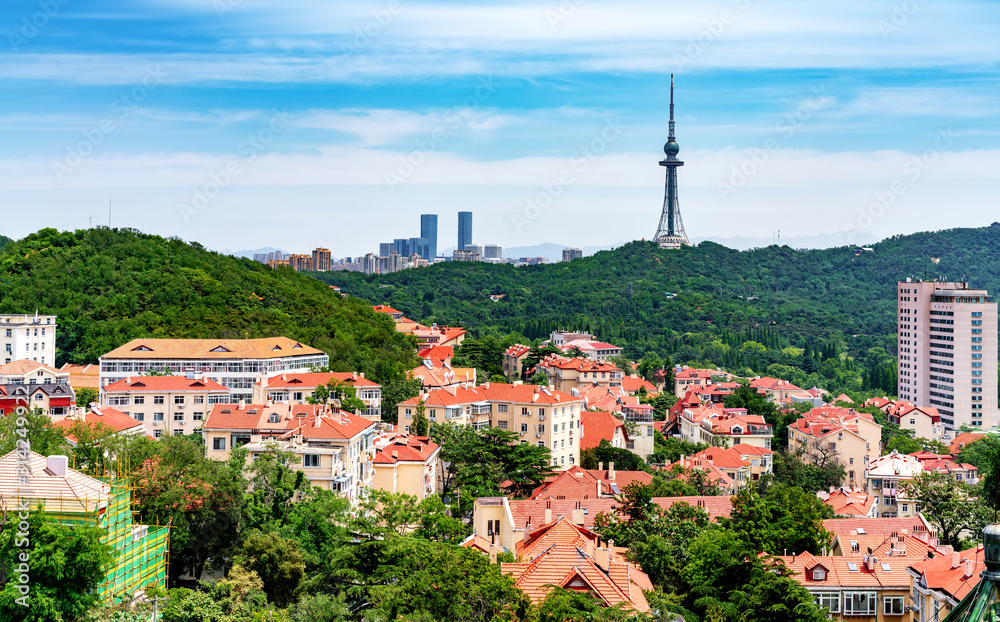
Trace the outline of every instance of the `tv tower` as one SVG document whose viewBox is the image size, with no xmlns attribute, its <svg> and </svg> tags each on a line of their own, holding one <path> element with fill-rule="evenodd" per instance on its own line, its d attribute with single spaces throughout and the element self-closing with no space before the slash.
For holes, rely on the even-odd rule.
<svg viewBox="0 0 1000 622">
<path fill-rule="evenodd" d="M 662 212 L 657 231 L 654 238 L 661 248 L 678 248 L 682 245 L 690 245 L 682 222 L 679 205 L 677 185 L 677 167 L 683 166 L 683 162 L 676 158 L 680 148 L 675 139 L 674 107 L 673 94 L 673 74 L 671 74 L 669 117 L 669 132 L 668 141 L 664 147 L 665 158 L 659 162 L 660 166 L 666 167 L 666 174 L 665 197 Z"/>
</svg>

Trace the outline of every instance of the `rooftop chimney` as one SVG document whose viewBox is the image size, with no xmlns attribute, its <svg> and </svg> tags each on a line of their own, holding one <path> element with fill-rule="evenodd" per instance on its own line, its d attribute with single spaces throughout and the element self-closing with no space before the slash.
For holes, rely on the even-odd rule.
<svg viewBox="0 0 1000 622">
<path fill-rule="evenodd" d="M 552 510 L 547 508 L 546 510 L 545 508 L 544 520 L 545 524 L 548 524 L 552 522 Z"/>
<path fill-rule="evenodd" d="M 313 427 L 320 427 L 322 424 L 322 420 L 321 416 L 316 416 L 313 423 Z"/>
<path fill-rule="evenodd" d="M 616 478 L 615 470 L 614 466 L 614 462 L 612 461 L 608 463 L 608 479 L 614 481 Z"/>
<path fill-rule="evenodd" d="M 574 509 L 572 512 L 572 522 L 577 525 L 582 526 L 585 524 L 584 513 L 584 509 Z"/>
<path fill-rule="evenodd" d="M 241 399 L 238 403 L 238 410 L 244 410 L 246 406 L 246 404 L 245 399 Z"/>
<path fill-rule="evenodd" d="M 964 562 L 965 565 L 964 576 L 968 577 L 972 577 L 975 572 L 976 562 L 972 559 L 965 559 Z"/>
<path fill-rule="evenodd" d="M 490 563 L 497 563 L 498 546 L 494 543 L 489 544 L 489 555 Z"/>
<path fill-rule="evenodd" d="M 59 477 L 65 477 L 68 469 L 68 457 L 63 455 L 52 455 L 47 457 L 45 470 L 51 475 Z"/>
<path fill-rule="evenodd" d="M 597 547 L 595 551 L 594 559 L 596 566 L 606 573 L 609 570 L 610 560 L 610 550 L 607 548 Z"/>
<path fill-rule="evenodd" d="M 599 462 L 599 466 L 598 470 L 601 471 L 605 470 L 604 469 L 604 464 L 603 462 Z"/>
<path fill-rule="evenodd" d="M 961 561 L 961 553 L 955 550 L 952 554 L 952 568 L 956 568 L 960 565 Z"/>
</svg>

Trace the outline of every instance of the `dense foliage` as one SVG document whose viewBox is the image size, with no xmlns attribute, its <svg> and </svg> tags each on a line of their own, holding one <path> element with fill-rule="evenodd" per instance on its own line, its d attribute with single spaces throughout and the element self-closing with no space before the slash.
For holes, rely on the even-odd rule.
<svg viewBox="0 0 1000 622">
<path fill-rule="evenodd" d="M 256 262 L 207 251 L 198 244 L 145 234 L 129 229 L 96 228 L 65 233 L 48 228 L 6 245 L 0 253 L 0 313 L 35 312 L 58 315 L 57 363 L 95 363 L 100 355 L 136 337 L 232 338 L 286 336 L 330 353 L 330 367 L 337 371 L 363 371 L 378 382 L 401 377 L 402 371 L 416 366 L 412 339 L 395 331 L 391 318 L 374 312 L 362 299 L 341 297 L 316 280 L 287 269 L 274 270 Z"/>
</svg>

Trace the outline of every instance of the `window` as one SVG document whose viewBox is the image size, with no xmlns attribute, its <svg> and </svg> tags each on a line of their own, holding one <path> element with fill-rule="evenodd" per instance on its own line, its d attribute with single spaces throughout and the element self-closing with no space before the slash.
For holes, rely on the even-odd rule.
<svg viewBox="0 0 1000 622">
<path fill-rule="evenodd" d="M 877 592 L 844 592 L 844 614 L 849 615 L 863 615 L 876 616 Z"/>
<path fill-rule="evenodd" d="M 305 454 L 303 457 L 303 467 L 320 467 L 320 455 L 316 454 Z"/>
<path fill-rule="evenodd" d="M 163 431 L 159 429 L 155 429 L 153 434 L 154 438 L 161 438 L 162 436 Z"/>
<path fill-rule="evenodd" d="M 164 419 L 164 413 L 162 412 L 157 412 L 153 414 L 153 420 L 156 421 L 163 421 Z"/>
<path fill-rule="evenodd" d="M 193 412 L 192 415 L 192 419 L 195 421 L 202 421 L 204 416 L 204 412 Z"/>
<path fill-rule="evenodd" d="M 903 597 L 897 596 L 890 596 L 888 597 L 884 597 L 883 602 L 883 611 L 884 615 L 903 615 L 904 611 Z"/>
<path fill-rule="evenodd" d="M 194 396 L 193 399 L 193 403 L 196 404 L 203 404 L 204 402 L 204 396 Z"/>
<path fill-rule="evenodd" d="M 538 441 L 537 445 L 539 446 L 537 447 L 545 447 L 545 445 L 544 441 Z"/>
<path fill-rule="evenodd" d="M 174 436 L 183 436 L 185 433 L 183 429 L 176 429 L 172 432 Z"/>
<path fill-rule="evenodd" d="M 279 423 L 280 421 L 280 415 L 277 413 L 272 413 L 269 415 L 268 422 L 271 423 Z"/>
<path fill-rule="evenodd" d="M 142 422 L 143 420 L 144 422 L 144 413 L 139 412 L 141 413 L 132 413 L 132 417 L 138 421 Z"/>
<path fill-rule="evenodd" d="M 528 429 L 528 424 L 526 423 L 522 423 L 521 426 L 521 432 L 523 433 L 527 433 Z"/>
<path fill-rule="evenodd" d="M 144 396 L 139 395 L 134 397 L 134 404 L 136 405 L 140 405 L 144 404 Z"/>
<path fill-rule="evenodd" d="M 156 405 L 161 405 L 165 403 L 165 399 L 163 395 L 153 396 L 153 404 Z"/>
<path fill-rule="evenodd" d="M 827 608 L 831 613 L 838 613 L 840 609 L 840 598 L 839 593 L 821 593 L 816 595 L 816 601 L 819 606 Z"/>
<path fill-rule="evenodd" d="M 226 438 L 213 438 L 213 450 L 226 450 Z"/>
<path fill-rule="evenodd" d="M 538 427 L 538 433 L 541 434 L 545 432 L 545 425 L 543 424 L 539 424 Z"/>
<path fill-rule="evenodd" d="M 173 420 L 176 421 L 180 421 L 182 422 L 184 418 L 184 414 L 182 413 L 174 413 L 173 416 Z"/>
<path fill-rule="evenodd" d="M 174 405 L 183 405 L 185 402 L 185 397 L 182 395 L 177 395 L 176 397 L 175 395 L 173 401 Z"/>
<path fill-rule="evenodd" d="M 498 404 L 497 407 L 497 412 L 500 413 L 508 413 L 508 408 L 510 407 L 506 404 Z"/>
</svg>

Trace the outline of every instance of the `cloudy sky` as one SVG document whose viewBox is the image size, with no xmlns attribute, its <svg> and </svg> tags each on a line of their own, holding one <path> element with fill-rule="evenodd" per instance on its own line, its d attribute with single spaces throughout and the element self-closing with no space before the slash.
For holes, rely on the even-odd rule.
<svg viewBox="0 0 1000 622">
<path fill-rule="evenodd" d="M 0 233 L 17 238 L 44 226 L 72 229 L 107 223 L 109 201 L 114 224 L 233 250 L 272 246 L 296 253 L 327 245 L 337 257 L 377 250 L 377 242 L 419 234 L 419 213 L 438 213 L 441 249 L 454 245 L 458 210 L 474 211 L 474 241 L 515 246 L 552 242 L 581 246 L 614 244 L 654 234 L 663 197 L 662 146 L 665 140 L 669 75 L 675 73 L 681 207 L 691 237 L 805 235 L 852 229 L 880 236 L 957 226 L 982 226 L 996 220 L 1000 36 L 1000 2 L 986 1 L 878 0 L 811 3 L 799 0 L 466 2 L 287 0 L 5 0 L 0 15 L 0 173 L 5 217 Z"/>
</svg>

